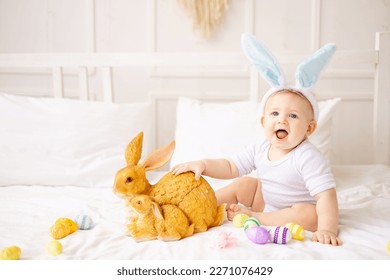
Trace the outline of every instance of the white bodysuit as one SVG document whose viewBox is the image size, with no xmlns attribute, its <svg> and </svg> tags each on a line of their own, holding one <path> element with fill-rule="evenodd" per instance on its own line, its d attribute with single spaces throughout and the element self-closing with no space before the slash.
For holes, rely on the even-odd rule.
<svg viewBox="0 0 390 280">
<path fill-rule="evenodd" d="M 297 203 L 302 203 L 317 204 L 314 196 L 325 190 L 335 187 L 335 181 L 328 162 L 316 147 L 307 140 L 306 140 L 278 161 L 271 161 L 267 158 L 270 145 L 268 141 L 265 141 L 261 144 L 255 144 L 249 146 L 241 152 L 234 155 L 232 159 L 238 170 L 240 176 L 246 175 L 255 170 L 262 183 L 262 192 L 266 207 L 265 211 L 273 211 L 289 207 Z"/>
</svg>

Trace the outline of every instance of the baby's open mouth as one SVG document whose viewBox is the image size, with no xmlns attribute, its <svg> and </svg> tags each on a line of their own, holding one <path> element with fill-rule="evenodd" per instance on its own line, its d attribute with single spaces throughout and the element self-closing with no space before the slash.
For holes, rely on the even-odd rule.
<svg viewBox="0 0 390 280">
<path fill-rule="evenodd" d="M 276 135 L 278 139 L 285 139 L 283 138 L 287 137 L 288 133 L 286 130 L 280 129 L 276 131 Z"/>
</svg>

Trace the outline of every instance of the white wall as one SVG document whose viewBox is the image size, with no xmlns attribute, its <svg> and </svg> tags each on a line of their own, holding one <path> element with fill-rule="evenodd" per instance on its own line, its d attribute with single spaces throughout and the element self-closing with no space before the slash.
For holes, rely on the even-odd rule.
<svg viewBox="0 0 390 280">
<path fill-rule="evenodd" d="M 170 52 L 240 52 L 240 37 L 243 31 L 252 32 L 277 54 L 286 51 L 310 52 L 327 42 L 335 42 L 340 50 L 366 50 L 374 48 L 375 31 L 390 31 L 390 0 L 230 0 L 223 23 L 208 41 L 194 34 L 190 20 L 174 0 L 0 0 L 0 53 L 79 52 L 130 52 L 147 51 Z M 247 67 L 242 68 L 216 69 L 207 72 L 203 69 L 151 69 L 144 67 L 129 69 L 113 69 L 115 98 L 116 102 L 126 102 L 148 100 L 151 93 L 162 97 L 160 105 L 171 115 L 159 120 L 162 132 L 157 142 L 165 142 L 174 135 L 170 123 L 174 121 L 175 100 L 162 98 L 168 93 L 186 95 L 198 92 L 203 96 L 247 96 L 249 89 Z M 356 63 L 356 65 L 346 65 L 333 70 L 331 65 L 316 89 L 320 96 L 341 96 L 345 98 L 337 112 L 334 137 L 336 143 L 333 159 L 334 164 L 372 163 L 372 115 L 373 67 Z M 30 69 L 23 71 L 10 69 L 0 72 L 0 91 L 40 95 L 51 95 L 51 79 L 47 72 Z M 78 83 L 74 70 L 68 68 L 65 83 L 67 96 L 76 96 Z M 96 99 L 101 100 L 101 86 L 98 80 L 100 73 L 91 68 L 89 74 L 91 78 L 90 86 Z M 292 80 L 295 65 L 283 65 Z M 267 85 L 262 82 L 259 89 L 260 95 L 267 90 Z M 351 125 L 351 119 L 362 125 Z"/>
</svg>

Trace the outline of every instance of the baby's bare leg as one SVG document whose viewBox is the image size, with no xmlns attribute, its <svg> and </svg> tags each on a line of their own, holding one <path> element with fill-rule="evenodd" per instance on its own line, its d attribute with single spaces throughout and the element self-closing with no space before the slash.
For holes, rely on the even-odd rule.
<svg viewBox="0 0 390 280">
<path fill-rule="evenodd" d="M 243 208 L 237 205 L 231 205 L 234 211 L 248 214 L 250 216 L 254 217 L 258 219 L 262 225 L 269 226 L 283 226 L 290 222 L 296 223 L 300 225 L 305 229 L 313 232 L 317 230 L 317 219 L 316 206 L 311 204 L 302 203 L 298 203 L 289 208 L 282 209 L 274 212 L 256 212 Z"/>
<path fill-rule="evenodd" d="M 231 220 L 235 214 L 234 211 L 230 211 L 230 205 L 235 205 L 239 203 L 255 212 L 261 212 L 264 208 L 264 204 L 261 187 L 261 183 L 258 179 L 251 177 L 241 177 L 225 187 L 221 189 L 216 191 L 216 195 L 218 204 L 227 203 L 228 214 L 228 218 Z"/>
</svg>

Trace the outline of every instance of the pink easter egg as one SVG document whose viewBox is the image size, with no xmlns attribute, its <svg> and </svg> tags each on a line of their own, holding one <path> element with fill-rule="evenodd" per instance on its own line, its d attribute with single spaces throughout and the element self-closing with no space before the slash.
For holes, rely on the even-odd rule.
<svg viewBox="0 0 390 280">
<path fill-rule="evenodd" d="M 258 226 L 256 227 L 251 227 L 246 230 L 246 232 L 245 232 L 248 238 L 248 239 L 257 244 L 263 244 L 267 243 L 270 237 L 270 235 L 267 229 L 266 229 L 262 227 Z"/>
</svg>

